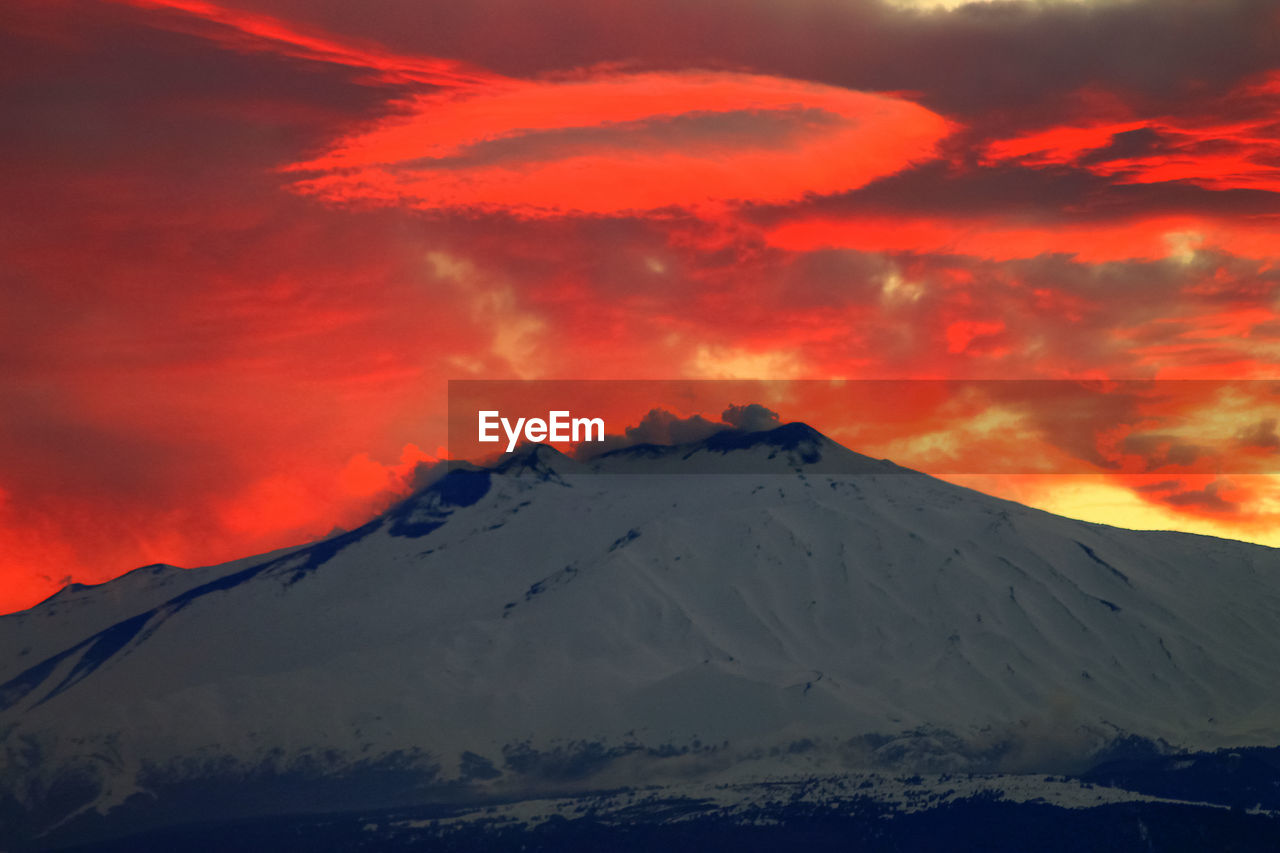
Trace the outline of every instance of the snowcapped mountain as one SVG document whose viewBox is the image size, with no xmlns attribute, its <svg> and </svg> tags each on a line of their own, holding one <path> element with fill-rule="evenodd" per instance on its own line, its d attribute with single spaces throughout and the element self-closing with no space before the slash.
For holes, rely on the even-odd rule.
<svg viewBox="0 0 1280 853">
<path fill-rule="evenodd" d="M 29 611 L 0 618 L 0 816 L 18 837 L 33 837 L 95 814 L 130 814 L 142 823 L 334 807 L 533 796 L 633 785 L 892 767 L 903 772 L 1065 772 L 1085 769 L 1123 737 L 1135 736 L 1185 749 L 1280 744 L 1280 551 L 1189 534 L 1135 532 L 1057 517 L 855 454 L 800 423 L 761 433 L 728 432 L 678 447 L 636 446 L 582 464 L 546 447 L 526 448 L 494 468 L 457 468 L 359 529 L 298 548 L 199 570 L 149 566 L 102 586 L 69 588 Z"/>
</svg>

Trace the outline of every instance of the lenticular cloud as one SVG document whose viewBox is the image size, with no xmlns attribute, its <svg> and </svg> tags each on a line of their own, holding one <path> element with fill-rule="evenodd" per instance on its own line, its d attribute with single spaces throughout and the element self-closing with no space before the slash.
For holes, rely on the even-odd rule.
<svg viewBox="0 0 1280 853">
<path fill-rule="evenodd" d="M 287 167 L 297 191 L 331 202 L 403 205 L 428 210 L 473 209 L 500 211 L 528 217 L 580 214 L 599 215 L 741 203 L 784 203 L 812 195 L 846 191 L 934 156 L 934 146 L 952 127 L 942 116 L 900 98 L 768 76 L 719 72 L 655 72 L 546 81 L 501 80 L 479 87 L 418 96 L 406 110 L 375 127 L 337 140 L 326 155 Z"/>
</svg>

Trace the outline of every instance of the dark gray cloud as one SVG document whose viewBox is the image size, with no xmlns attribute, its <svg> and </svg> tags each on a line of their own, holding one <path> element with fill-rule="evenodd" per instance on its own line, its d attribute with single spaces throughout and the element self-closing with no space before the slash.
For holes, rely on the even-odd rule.
<svg viewBox="0 0 1280 853">
<path fill-rule="evenodd" d="M 1182 466 L 1191 466 L 1207 452 L 1204 447 L 1188 442 L 1179 440 L 1175 436 L 1149 433 L 1136 433 L 1126 436 L 1119 445 L 1124 453 L 1141 456 L 1148 471 L 1169 465 Z"/>
<path fill-rule="evenodd" d="M 664 409 L 656 408 L 650 410 L 636 426 L 625 427 L 622 438 L 624 442 L 621 446 L 644 444 L 670 445 L 698 441 L 726 428 L 725 424 L 709 420 L 698 414 L 683 418 Z"/>
<path fill-rule="evenodd" d="M 492 0 L 448 4 L 401 0 L 357 4 L 288 0 L 257 0 L 252 7 L 334 31 L 363 35 L 404 51 L 460 58 L 511 75 L 527 75 L 604 63 L 628 62 L 647 67 L 740 67 L 865 89 L 918 92 L 925 103 L 952 115 L 983 115 L 1010 126 L 1057 118 L 1067 97 L 1086 88 L 1115 91 L 1149 104 L 1179 105 L 1208 91 L 1222 90 L 1276 62 L 1275 6 L 1272 0 L 1140 0 L 1136 2 L 1035 4 L 1026 2 L 975 4 L 949 12 L 925 13 L 898 9 L 878 0 L 664 0 L 610 5 L 604 14 L 597 0 L 555 0 L 539 4 Z"/>
<path fill-rule="evenodd" d="M 1203 488 L 1179 492 L 1159 497 L 1158 501 L 1174 507 L 1194 509 L 1218 513 L 1234 513 L 1240 508 L 1237 504 L 1223 497 L 1220 493 L 1221 489 L 1226 485 L 1223 481 L 1215 481 L 1210 483 Z"/>
<path fill-rule="evenodd" d="M 19 3 L 12 11 L 19 26 L 0 29 L 0 93 L 3 97 L 6 132 L 0 136 L 0 151 L 9 159 L 21 158 L 25 168 L 92 169 L 123 166 L 182 169 L 187 180 L 201 179 L 208 169 L 267 169 L 287 163 L 301 150 L 327 142 L 334 125 L 386 114 L 396 90 L 352 69 L 325 63 L 306 63 L 272 54 L 229 51 L 204 37 L 152 27 L 157 15 L 112 4 L 74 1 L 58 7 Z"/>
<path fill-rule="evenodd" d="M 745 137 L 762 148 L 779 147 L 820 127 L 830 127 L 845 121 L 841 116 L 814 107 L 782 110 L 736 110 L 721 112 L 695 112 L 672 116 L 661 115 L 634 121 L 611 122 L 601 125 L 518 132 L 500 138 L 488 139 L 465 146 L 458 153 L 442 157 L 404 160 L 393 165 L 395 172 L 434 169 L 456 169 L 509 164 L 527 164 L 532 161 L 558 159 L 617 151 L 644 152 L 656 149 L 674 151 L 686 155 L 706 154 Z"/>
<path fill-rule="evenodd" d="M 1272 450 L 1280 449 L 1280 436 L 1277 432 L 1277 426 L 1278 422 L 1276 418 L 1265 418 L 1238 432 L 1237 437 L 1238 441 L 1242 446 Z"/>
<path fill-rule="evenodd" d="M 669 446 L 699 441 L 726 430 L 750 432 L 769 430 L 781 426 L 778 413 L 760 404 L 750 403 L 745 405 L 731 404 L 722 412 L 720 421 L 713 421 L 699 414 L 683 417 L 661 408 L 653 408 L 634 426 L 626 427 L 622 435 L 614 434 L 606 435 L 604 442 L 578 446 L 577 453 L 580 458 L 589 458 L 611 451 L 642 444 Z"/>
<path fill-rule="evenodd" d="M 1179 488 L 1181 484 L 1178 480 L 1165 480 L 1154 483 L 1136 485 L 1131 487 L 1133 491 L 1144 494 L 1154 493 L 1171 492 Z"/>
<path fill-rule="evenodd" d="M 1160 482 L 1130 486 L 1131 490 L 1152 502 L 1192 511 L 1206 511 L 1212 513 L 1236 513 L 1240 508 L 1238 504 L 1223 497 L 1220 493 L 1223 488 L 1229 488 L 1231 483 L 1221 480 L 1215 480 L 1198 489 L 1183 489 L 1182 480 L 1166 480 Z"/>
<path fill-rule="evenodd" d="M 957 166 L 952 162 L 939 160 L 874 181 L 858 190 L 816 198 L 788 206 L 759 206 L 748 211 L 750 220 L 772 226 L 794 218 L 881 215 L 988 218 L 1001 217 L 1030 227 L 1112 222 L 1121 223 L 1136 217 L 1187 215 L 1228 216 L 1280 216 L 1280 193 L 1244 188 L 1210 189 L 1183 182 L 1117 184 L 1113 179 L 1069 166 L 1027 168 L 1014 164 Z"/>
<path fill-rule="evenodd" d="M 760 404 L 753 403 L 745 405 L 730 405 L 722 414 L 721 419 L 735 428 L 744 432 L 757 432 L 775 429 L 781 425 L 779 414 L 771 409 Z"/>
</svg>

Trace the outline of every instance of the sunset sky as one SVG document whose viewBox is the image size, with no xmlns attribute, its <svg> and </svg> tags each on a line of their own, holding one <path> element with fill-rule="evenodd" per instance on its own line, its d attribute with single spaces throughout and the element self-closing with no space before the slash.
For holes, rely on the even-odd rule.
<svg viewBox="0 0 1280 853">
<path fill-rule="evenodd" d="M 1280 5 L 1272 0 L 1117 0 L 971 3 L 870 0 L 227 0 L 6 0 L 0 29 L 0 613 L 30 606 L 71 581 L 97 584 L 142 564 L 206 565 L 300 542 L 358 523 L 410 488 L 416 471 L 445 454 L 448 379 L 789 379 L 1280 380 Z M 700 413 L 714 420 L 728 403 L 760 402 L 873 455 L 946 461 L 961 447 L 1034 444 L 1047 463 L 1039 472 L 979 472 L 949 478 L 1056 512 L 1127 526 L 1192 530 L 1280 545 L 1280 385 L 1256 381 L 1162 397 L 1155 410 L 1081 406 L 1057 394 L 936 400 L 907 418 L 800 397 L 725 401 Z"/>
</svg>

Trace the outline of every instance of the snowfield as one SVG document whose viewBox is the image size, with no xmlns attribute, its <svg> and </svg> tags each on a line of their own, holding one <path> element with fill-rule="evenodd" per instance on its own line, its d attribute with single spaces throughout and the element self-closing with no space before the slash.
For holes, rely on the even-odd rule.
<svg viewBox="0 0 1280 853">
<path fill-rule="evenodd" d="M 1066 773 L 1084 770 L 1129 735 L 1173 751 L 1280 744 L 1280 550 L 1189 534 L 1131 531 L 1070 520 L 975 492 L 851 452 L 800 423 L 761 433 L 726 433 L 676 448 L 634 447 L 581 464 L 548 447 L 525 448 L 494 469 L 457 468 L 362 528 L 311 545 L 199 570 L 147 566 L 106 585 L 67 589 L 30 611 L 0 618 L 0 803 L 28 835 L 63 827 L 85 815 L 164 804 L 173 790 L 200 790 L 214 813 L 222 780 L 355 779 L 371 804 L 406 799 L 554 796 L 623 785 L 702 785 L 743 774 L 746 780 L 788 773 Z M 308 801 L 317 808 L 347 796 L 338 785 Z"/>
</svg>

